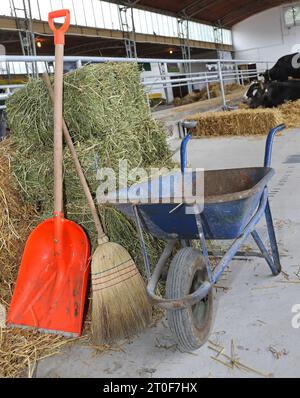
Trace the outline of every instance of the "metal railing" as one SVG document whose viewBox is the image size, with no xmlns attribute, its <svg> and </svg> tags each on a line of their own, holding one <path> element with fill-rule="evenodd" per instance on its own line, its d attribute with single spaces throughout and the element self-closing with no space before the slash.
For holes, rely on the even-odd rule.
<svg viewBox="0 0 300 398">
<path fill-rule="evenodd" d="M 212 59 L 194 59 L 189 61 L 189 70 L 192 72 L 186 73 L 184 66 L 188 61 L 181 59 L 173 59 L 125 58 L 64 56 L 65 66 L 72 70 L 80 68 L 85 65 L 94 63 L 115 62 L 135 62 L 149 66 L 143 69 L 141 75 L 141 81 L 145 88 L 146 94 L 160 94 L 167 104 L 171 104 L 176 96 L 177 89 L 181 88 L 183 93 L 189 93 L 206 88 L 208 98 L 210 98 L 211 84 L 218 83 L 220 86 L 222 105 L 226 106 L 227 103 L 225 85 L 231 83 L 237 83 L 243 86 L 247 84 L 258 77 L 259 73 L 265 71 L 274 62 L 268 61 L 228 60 Z M 40 74 L 47 70 L 53 70 L 54 56 L 0 56 L 0 76 L 10 78 L 16 75 L 26 75 L 26 64 L 35 63 Z M 9 97 L 14 91 L 23 86 L 19 84 L 15 85 L 8 85 L 0 86 L 5 92 L 1 94 L 0 101 Z M 249 65 L 253 65 L 251 69 L 247 69 Z M 146 71 L 150 67 L 150 71 Z"/>
</svg>

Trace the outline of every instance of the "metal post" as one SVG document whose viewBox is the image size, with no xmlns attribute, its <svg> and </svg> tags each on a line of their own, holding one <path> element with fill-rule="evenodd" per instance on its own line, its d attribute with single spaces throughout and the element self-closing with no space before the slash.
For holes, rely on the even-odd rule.
<svg viewBox="0 0 300 398">
<path fill-rule="evenodd" d="M 158 63 L 160 73 L 162 80 L 162 81 L 166 80 L 167 64 L 165 63 Z M 168 89 L 167 85 L 163 83 L 164 93 L 165 91 L 166 101 L 168 105 L 169 103 L 169 98 Z M 172 83 L 171 86 L 172 88 Z"/>
<path fill-rule="evenodd" d="M 137 53 L 135 37 L 135 27 L 133 13 L 133 8 L 127 6 L 119 5 L 118 8 L 119 17 L 120 25 L 123 35 L 125 46 L 126 54 L 127 58 L 137 58 Z M 129 25 L 128 20 L 128 11 L 130 12 L 131 26 Z"/>
<path fill-rule="evenodd" d="M 182 58 L 187 61 L 183 65 L 185 74 L 189 77 L 191 76 L 191 63 L 189 62 L 191 58 L 191 53 L 189 43 L 189 21 L 184 19 L 177 19 L 178 30 L 178 34 L 180 41 L 181 46 Z M 191 94 L 193 90 L 192 88 L 192 84 L 188 83 L 188 92 Z"/>
<path fill-rule="evenodd" d="M 206 86 L 208 99 L 211 99 L 210 91 L 209 86 L 208 78 L 207 77 L 207 73 L 205 73 L 206 82 Z"/>
<path fill-rule="evenodd" d="M 31 9 L 30 0 L 22 0 L 22 5 L 18 7 L 15 3 L 15 0 L 11 0 L 11 9 L 16 21 L 22 52 L 24 56 L 36 56 L 35 36 L 33 32 L 32 23 L 32 16 Z M 31 62 L 31 70 L 28 63 L 25 64 L 27 73 L 28 76 L 32 75 L 34 77 L 38 77 L 38 70 L 36 62 Z M 19 13 L 22 13 L 21 17 Z"/>
<path fill-rule="evenodd" d="M 240 72 L 242 85 L 244 86 L 245 85 L 244 78 L 243 70 L 241 68 Z"/>
<path fill-rule="evenodd" d="M 235 66 L 236 78 L 237 84 L 240 84 L 239 71 L 238 66 L 236 63 Z"/>
<path fill-rule="evenodd" d="M 224 85 L 222 70 L 222 65 L 220 60 L 219 59 L 217 63 L 218 67 L 219 79 L 220 83 L 221 91 L 223 106 L 227 107 Z"/>
</svg>

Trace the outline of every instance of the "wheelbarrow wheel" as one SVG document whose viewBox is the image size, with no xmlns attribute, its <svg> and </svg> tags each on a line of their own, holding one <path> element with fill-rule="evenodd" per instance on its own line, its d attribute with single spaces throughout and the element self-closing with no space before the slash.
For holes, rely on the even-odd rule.
<svg viewBox="0 0 300 398">
<path fill-rule="evenodd" d="M 190 307 L 177 310 L 171 310 L 167 311 L 167 317 L 170 328 L 172 332 L 175 336 L 178 342 L 178 347 L 181 351 L 186 352 L 197 350 L 206 342 L 209 336 L 213 321 L 213 294 L 211 290 L 207 297 Z M 203 257 L 198 251 L 192 248 L 184 248 L 178 252 L 171 262 L 166 284 L 166 297 L 169 299 L 179 299 L 194 292 L 200 287 L 202 283 L 208 280 L 207 272 Z"/>
</svg>

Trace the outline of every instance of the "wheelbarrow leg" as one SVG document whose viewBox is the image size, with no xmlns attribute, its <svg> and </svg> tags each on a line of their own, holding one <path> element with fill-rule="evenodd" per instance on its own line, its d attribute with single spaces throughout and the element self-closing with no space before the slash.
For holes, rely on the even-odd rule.
<svg viewBox="0 0 300 398">
<path fill-rule="evenodd" d="M 257 231 L 255 230 L 252 231 L 251 234 L 253 238 L 269 266 L 271 270 L 273 275 L 276 276 L 280 274 L 281 270 L 280 258 L 279 253 L 273 222 L 270 207 L 268 199 L 267 201 L 265 210 L 265 214 L 270 244 L 271 245 L 272 257 L 269 253 L 266 247 Z"/>
<path fill-rule="evenodd" d="M 269 266 L 271 270 L 273 275 L 276 276 L 278 275 L 278 272 L 275 264 L 273 258 L 272 258 L 263 242 L 258 233 L 255 229 L 254 231 L 251 232 L 251 234 L 253 238 L 260 250 L 262 254 Z"/>
<path fill-rule="evenodd" d="M 267 200 L 266 208 L 265 210 L 265 214 L 268 232 L 270 241 L 273 258 L 275 269 L 273 270 L 272 268 L 272 272 L 276 275 L 280 274 L 282 269 L 281 266 L 280 258 L 277 241 L 273 222 L 272 215 L 270 207 L 269 200 Z"/>
</svg>

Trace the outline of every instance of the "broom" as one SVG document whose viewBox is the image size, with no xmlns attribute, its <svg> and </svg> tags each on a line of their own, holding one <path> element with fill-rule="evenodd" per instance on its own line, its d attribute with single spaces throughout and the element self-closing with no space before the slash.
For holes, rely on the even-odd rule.
<svg viewBox="0 0 300 398">
<path fill-rule="evenodd" d="M 92 276 L 92 338 L 94 343 L 98 345 L 112 342 L 121 337 L 127 337 L 133 334 L 141 331 L 150 323 L 152 312 L 152 308 L 148 299 L 144 282 L 133 260 L 127 250 L 117 243 L 110 242 L 103 229 L 95 204 L 84 175 L 65 121 L 63 119 L 63 131 L 65 139 L 71 154 L 72 158 L 94 220 L 98 236 L 98 246 L 93 255 L 91 264 Z M 50 97 L 53 103 L 53 91 L 48 74 L 44 73 L 43 78 L 48 90 Z"/>
</svg>

